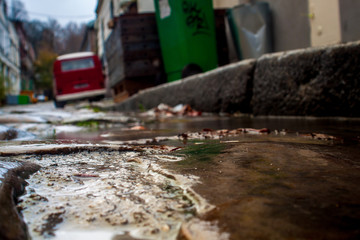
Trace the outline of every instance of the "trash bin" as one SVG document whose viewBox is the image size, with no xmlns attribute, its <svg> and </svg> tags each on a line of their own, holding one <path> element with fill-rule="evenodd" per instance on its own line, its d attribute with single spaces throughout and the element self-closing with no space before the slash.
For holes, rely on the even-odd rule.
<svg viewBox="0 0 360 240">
<path fill-rule="evenodd" d="M 228 10 L 228 19 L 235 46 L 239 60 L 250 58 L 257 58 L 266 53 L 272 52 L 273 47 L 272 26 L 272 21 L 270 8 L 268 2 L 257 2 L 253 4 L 246 4 L 240 5 Z"/>
<path fill-rule="evenodd" d="M 29 104 L 30 100 L 29 102 L 29 96 L 25 95 L 18 95 L 18 104 L 22 105 L 25 104 Z"/>
<path fill-rule="evenodd" d="M 157 23 L 163 59 L 168 81 L 173 81 L 195 74 L 213 69 L 217 67 L 217 51 L 214 14 L 212 0 L 154 0 L 156 12 Z"/>
<path fill-rule="evenodd" d="M 16 95 L 6 95 L 6 104 L 9 105 L 17 105 L 18 103 L 18 96 Z"/>
</svg>

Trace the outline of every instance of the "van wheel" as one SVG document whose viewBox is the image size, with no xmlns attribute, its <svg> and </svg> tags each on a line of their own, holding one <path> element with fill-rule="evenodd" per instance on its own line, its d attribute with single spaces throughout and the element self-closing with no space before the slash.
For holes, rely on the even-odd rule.
<svg viewBox="0 0 360 240">
<path fill-rule="evenodd" d="M 201 67 L 199 65 L 195 64 L 190 64 L 186 65 L 182 71 L 182 73 L 181 77 L 184 78 L 201 73 L 203 73 L 203 71 Z"/>
<path fill-rule="evenodd" d="M 65 104 L 66 106 L 66 101 L 58 101 L 54 100 L 54 104 L 56 108 L 64 108 Z"/>
</svg>

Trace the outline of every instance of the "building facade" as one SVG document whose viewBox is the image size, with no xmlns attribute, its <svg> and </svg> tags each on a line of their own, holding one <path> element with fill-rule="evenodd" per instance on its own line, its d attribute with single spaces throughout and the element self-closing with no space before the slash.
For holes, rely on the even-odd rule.
<svg viewBox="0 0 360 240">
<path fill-rule="evenodd" d="M 19 94 L 21 89 L 21 78 L 20 63 L 19 42 L 19 38 L 17 34 L 16 30 L 12 22 L 8 19 L 7 14 L 7 6 L 5 0 L 0 0 L 0 73 L 1 79 L 7 79 L 1 84 L 5 84 L 6 94 Z"/>
<path fill-rule="evenodd" d="M 97 54 L 100 58 L 102 62 L 106 76 L 105 83 L 107 91 L 106 92 L 106 96 L 109 97 L 111 96 L 111 89 L 108 76 L 108 68 L 106 48 L 105 46 L 107 40 L 111 34 L 114 27 L 115 20 L 114 18 L 128 11 L 129 7 L 135 4 L 136 6 L 136 0 L 98 0 L 97 4 L 96 11 L 97 16 L 95 21 L 94 28 L 96 32 L 97 48 Z"/>
<path fill-rule="evenodd" d="M 83 39 L 80 47 L 80 51 L 90 51 L 96 53 L 97 53 L 97 46 L 96 31 L 94 26 L 95 22 L 94 20 L 92 21 L 91 21 L 87 24 Z"/>
<path fill-rule="evenodd" d="M 21 81 L 21 90 L 34 90 L 34 63 L 36 59 L 35 51 L 32 45 L 28 39 L 22 22 L 20 21 L 14 21 L 13 23 L 15 27 L 17 34 L 19 38 L 20 45 L 19 46 L 20 51 Z"/>
<path fill-rule="evenodd" d="M 112 31 L 114 17 L 118 16 L 126 12 L 128 8 L 131 4 L 137 2 L 133 0 L 98 0 L 98 3 L 96 9 L 97 18 L 95 22 L 95 28 L 97 32 L 97 43 L 98 55 L 102 58 L 104 58 L 105 50 L 104 46 L 107 39 L 110 35 Z"/>
</svg>

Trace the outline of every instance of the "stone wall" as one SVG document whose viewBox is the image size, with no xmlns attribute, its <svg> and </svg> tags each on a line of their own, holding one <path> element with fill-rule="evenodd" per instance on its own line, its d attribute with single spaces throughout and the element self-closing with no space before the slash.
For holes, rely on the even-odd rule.
<svg viewBox="0 0 360 240">
<path fill-rule="evenodd" d="M 360 117 L 360 42 L 351 43 L 318 48 L 311 48 L 265 55 L 258 59 L 247 60 L 225 66 L 209 72 L 142 91 L 114 107 L 115 110 L 129 111 L 138 110 L 140 106 L 150 109 L 163 102 L 172 106 L 182 103 L 191 105 L 196 110 L 207 112 L 235 112 L 250 113 L 257 115 L 341 116 Z"/>
</svg>

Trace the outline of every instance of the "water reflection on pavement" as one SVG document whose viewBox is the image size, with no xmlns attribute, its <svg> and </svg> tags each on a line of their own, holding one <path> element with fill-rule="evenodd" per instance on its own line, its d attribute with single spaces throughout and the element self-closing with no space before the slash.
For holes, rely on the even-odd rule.
<svg viewBox="0 0 360 240">
<path fill-rule="evenodd" d="M 195 186 L 194 190 L 217 207 L 202 218 L 208 220 L 218 220 L 220 225 L 223 230 L 231 233 L 230 239 L 358 239 L 360 235 L 360 191 L 358 187 L 360 183 L 360 162 L 358 157 L 360 152 L 357 144 L 349 146 L 316 140 L 305 140 L 297 136 L 293 137 L 253 136 L 249 138 L 236 139 L 239 141 L 220 146 L 216 142 L 205 144 L 195 145 L 183 151 L 188 151 L 188 159 L 174 164 L 166 164 L 167 167 L 183 174 L 191 174 L 200 177 L 201 183 Z M 213 150 L 219 148 L 218 152 Z"/>
<path fill-rule="evenodd" d="M 24 141 L 2 141 L 0 147 L 0 154 L 16 161 L 3 161 L 0 165 L 2 177 L 18 162 L 31 162 L 43 167 L 28 180 L 29 185 L 20 205 L 33 239 L 51 238 L 64 239 L 85 237 L 89 239 L 130 239 L 134 238 L 165 239 L 264 239 L 360 239 L 360 233 L 360 171 L 359 149 L 360 123 L 359 119 L 324 118 L 228 116 L 224 115 L 207 115 L 192 117 L 153 118 L 131 114 L 97 112 L 88 108 L 54 111 L 52 106 L 45 104 L 41 113 L 35 108 L 25 110 L 3 110 L 6 114 L 34 116 L 26 120 L 37 127 L 26 127 L 23 122 L 0 120 L 6 126 L 27 131 L 37 136 L 38 140 Z"/>
</svg>

